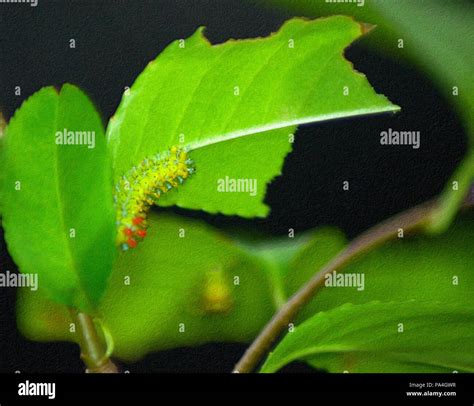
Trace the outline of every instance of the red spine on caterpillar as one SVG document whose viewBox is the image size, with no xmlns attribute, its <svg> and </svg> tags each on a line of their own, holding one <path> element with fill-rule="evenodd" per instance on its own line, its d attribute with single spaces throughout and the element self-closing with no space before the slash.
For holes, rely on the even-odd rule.
<svg viewBox="0 0 474 406">
<path fill-rule="evenodd" d="M 137 244 L 137 241 L 135 239 L 131 238 L 130 237 L 127 241 L 128 246 L 131 248 L 135 248 Z"/>
<path fill-rule="evenodd" d="M 132 221 L 134 225 L 139 225 L 143 223 L 144 219 L 143 217 L 134 217 Z"/>
<path fill-rule="evenodd" d="M 143 229 L 139 230 L 136 233 L 139 237 L 144 238 L 146 237 L 147 231 Z"/>
<path fill-rule="evenodd" d="M 177 147 L 171 147 L 167 152 L 145 159 L 139 164 L 131 169 L 121 177 L 116 185 L 116 190 L 114 199 L 117 211 L 117 244 L 124 250 L 136 247 L 137 243 L 145 238 L 147 234 L 147 214 L 151 206 L 156 203 L 163 194 L 167 193 L 182 184 L 188 177 L 194 173 L 194 164 L 185 149 Z"/>
</svg>

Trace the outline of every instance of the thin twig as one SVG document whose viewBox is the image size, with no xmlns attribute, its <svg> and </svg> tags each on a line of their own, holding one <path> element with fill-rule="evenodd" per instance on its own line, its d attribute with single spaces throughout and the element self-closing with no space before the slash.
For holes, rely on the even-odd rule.
<svg viewBox="0 0 474 406">
<path fill-rule="evenodd" d="M 355 239 L 323 268 L 318 272 L 298 291 L 278 311 L 257 337 L 234 368 L 234 373 L 248 373 L 253 371 L 283 332 L 294 319 L 303 306 L 305 306 L 324 285 L 325 276 L 338 268 L 342 268 L 358 256 L 381 245 L 391 239 L 396 237 L 401 229 L 406 234 L 425 227 L 430 223 L 432 215 L 437 207 L 437 200 L 432 200 L 423 204 L 410 209 L 378 224 L 365 232 Z M 467 205 L 472 204 L 468 197 Z"/>
<path fill-rule="evenodd" d="M 107 355 L 107 349 L 105 345 L 98 335 L 94 321 L 90 315 L 71 309 L 70 313 L 76 325 L 79 339 L 78 340 L 81 350 L 81 358 L 87 367 L 86 373 L 118 373 L 118 368 L 110 359 Z"/>
</svg>

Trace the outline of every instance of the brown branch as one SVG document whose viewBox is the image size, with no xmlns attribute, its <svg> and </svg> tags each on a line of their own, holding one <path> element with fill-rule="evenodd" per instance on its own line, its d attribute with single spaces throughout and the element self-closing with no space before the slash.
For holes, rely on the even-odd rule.
<svg viewBox="0 0 474 406">
<path fill-rule="evenodd" d="M 74 322 L 75 322 L 79 338 L 78 343 L 81 349 L 81 358 L 87 367 L 86 373 L 118 373 L 118 368 L 110 359 L 107 355 L 107 347 L 99 337 L 93 319 L 87 314 L 71 309 L 70 312 Z"/>
<path fill-rule="evenodd" d="M 278 311 L 257 337 L 234 368 L 234 373 L 247 373 L 253 371 L 283 332 L 294 319 L 303 306 L 305 306 L 324 285 L 326 274 L 343 267 L 360 255 L 379 246 L 398 235 L 399 229 L 403 229 L 404 234 L 416 231 L 428 225 L 437 207 L 437 200 L 433 200 L 408 210 L 380 223 L 363 233 L 352 242 L 322 269 L 318 272 L 298 291 Z M 466 205 L 473 204 L 467 199 Z"/>
</svg>

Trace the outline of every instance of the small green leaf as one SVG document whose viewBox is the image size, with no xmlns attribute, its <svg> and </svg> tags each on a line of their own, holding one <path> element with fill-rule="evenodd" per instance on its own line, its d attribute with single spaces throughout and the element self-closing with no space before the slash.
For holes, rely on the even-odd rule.
<svg viewBox="0 0 474 406">
<path fill-rule="evenodd" d="M 474 183 L 474 145 L 458 166 L 445 187 L 439 199 L 439 205 L 432 217 L 432 221 L 428 225 L 427 232 L 438 233 L 443 232 L 450 225 L 459 209 L 461 207 Z M 474 119 L 472 125 L 473 127 L 472 131 L 474 135 Z"/>
<path fill-rule="evenodd" d="M 51 87 L 42 89 L 27 100 L 17 112 L 7 127 L 3 155 L 5 174 L 2 192 L 3 204 L 3 223 L 8 249 L 21 272 L 37 274 L 39 286 L 53 301 L 86 310 L 96 305 L 103 293 L 115 253 L 115 212 L 113 207 L 111 174 L 103 129 L 100 118 L 89 99 L 78 89 L 71 85 L 64 85 L 59 94 Z M 58 132 L 90 132 L 91 138 L 81 135 L 82 141 L 95 139 L 95 144 L 81 145 L 79 135 L 75 145 L 59 144 Z"/>
<path fill-rule="evenodd" d="M 136 249 L 119 255 L 105 295 L 99 309 L 101 319 L 111 334 L 115 344 L 113 357 L 129 360 L 137 360 L 149 352 L 210 342 L 248 342 L 256 335 L 275 310 L 269 276 L 262 270 L 254 259 L 246 254 L 231 241 L 202 223 L 162 214 L 158 216 L 152 213 L 150 217 L 150 235 Z M 24 289 L 20 292 L 17 311 L 18 326 L 24 335 L 31 339 L 43 341 L 59 340 L 74 341 L 74 335 L 69 332 L 68 314 L 64 307 L 55 305 L 43 297 L 41 290 L 34 292 Z"/>
<path fill-rule="evenodd" d="M 344 49 L 364 32 L 362 26 L 350 18 L 340 16 L 314 21 L 295 19 L 289 21 L 275 34 L 267 38 L 234 41 L 212 46 L 204 37 L 202 28 L 186 40 L 173 42 L 143 72 L 123 99 L 107 130 L 108 141 L 113 155 L 115 176 L 120 176 L 144 158 L 165 150 L 174 145 L 187 146 L 191 151 L 191 158 L 196 161 L 197 174 L 175 193 L 171 193 L 159 201 L 160 205 L 175 204 L 185 208 L 200 209 L 213 213 L 237 214 L 244 217 L 265 216 L 269 209 L 263 202 L 266 184 L 279 174 L 285 156 L 291 149 L 291 137 L 297 125 L 339 118 L 399 110 L 384 97 L 376 94 L 364 76 L 354 71 L 351 64 L 343 58 Z M 257 179 L 257 193 L 219 193 L 217 180 L 226 179 Z"/>
<path fill-rule="evenodd" d="M 474 372 L 474 308 L 461 305 L 450 305 L 439 303 L 410 301 L 385 303 L 375 302 L 359 305 L 347 304 L 329 311 L 319 313 L 295 328 L 293 332 L 287 334 L 270 355 L 261 369 L 264 373 L 275 372 L 292 361 L 303 360 L 318 368 L 324 369 L 330 372 L 434 372 Z"/>
</svg>

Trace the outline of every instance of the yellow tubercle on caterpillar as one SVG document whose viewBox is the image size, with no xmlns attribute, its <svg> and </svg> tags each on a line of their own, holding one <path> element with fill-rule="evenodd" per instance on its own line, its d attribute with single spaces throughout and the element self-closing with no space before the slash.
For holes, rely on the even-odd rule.
<svg viewBox="0 0 474 406">
<path fill-rule="evenodd" d="M 166 152 L 145 159 L 122 176 L 117 183 L 114 198 L 117 214 L 116 222 L 118 230 L 116 243 L 125 251 L 136 246 L 147 234 L 147 214 L 151 206 L 157 202 L 161 196 L 182 184 L 195 171 L 193 162 L 190 158 L 186 149 L 174 146 Z"/>
<path fill-rule="evenodd" d="M 217 269 L 219 270 L 208 271 L 205 276 L 204 288 L 201 299 L 201 307 L 203 312 L 209 314 L 218 314 L 227 313 L 233 308 L 233 301 L 228 281 L 226 281 L 222 269 Z"/>
</svg>

